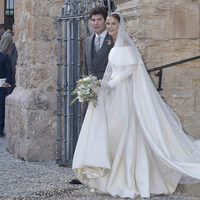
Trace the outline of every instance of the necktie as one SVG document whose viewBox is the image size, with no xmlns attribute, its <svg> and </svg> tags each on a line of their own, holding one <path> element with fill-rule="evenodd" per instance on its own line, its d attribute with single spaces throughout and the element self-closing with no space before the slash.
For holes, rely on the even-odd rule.
<svg viewBox="0 0 200 200">
<path fill-rule="evenodd" d="M 96 48 L 96 52 L 98 52 L 101 46 L 101 36 L 97 36 L 96 41 L 96 46 L 95 44 Z"/>
</svg>

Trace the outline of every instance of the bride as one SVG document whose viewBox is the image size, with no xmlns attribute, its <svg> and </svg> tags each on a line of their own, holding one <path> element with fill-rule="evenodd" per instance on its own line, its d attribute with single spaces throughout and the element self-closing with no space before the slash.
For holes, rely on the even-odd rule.
<svg viewBox="0 0 200 200">
<path fill-rule="evenodd" d="M 178 117 L 161 98 L 150 79 L 137 48 L 128 35 L 125 30 L 123 17 L 119 13 L 115 12 L 110 15 L 106 21 L 107 30 L 115 42 L 114 46 L 110 52 L 109 56 L 109 60 L 99 93 L 97 106 L 89 105 L 80 134 L 73 160 L 73 169 L 78 179 L 85 184 L 90 186 L 101 192 L 110 194 L 114 196 L 133 198 L 139 196 L 148 198 L 152 194 L 169 194 L 174 192 L 179 183 L 191 183 L 200 182 L 200 143 L 189 138 L 184 132 Z"/>
</svg>

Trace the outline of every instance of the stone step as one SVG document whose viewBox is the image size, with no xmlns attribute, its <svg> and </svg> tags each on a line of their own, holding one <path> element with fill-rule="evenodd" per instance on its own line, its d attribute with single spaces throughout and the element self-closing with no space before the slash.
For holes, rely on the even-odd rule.
<svg viewBox="0 0 200 200">
<path fill-rule="evenodd" d="M 180 184 L 179 185 L 177 189 L 178 192 L 185 193 L 193 195 L 198 196 L 200 197 L 200 183 L 197 184 L 190 185 L 186 185 Z"/>
</svg>

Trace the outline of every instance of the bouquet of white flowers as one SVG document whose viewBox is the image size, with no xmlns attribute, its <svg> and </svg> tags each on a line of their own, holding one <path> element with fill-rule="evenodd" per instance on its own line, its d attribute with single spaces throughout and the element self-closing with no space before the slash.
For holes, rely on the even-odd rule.
<svg viewBox="0 0 200 200">
<path fill-rule="evenodd" d="M 95 107 L 97 103 L 98 91 L 99 89 L 101 84 L 100 80 L 96 79 L 98 78 L 92 75 L 88 75 L 90 76 L 86 76 L 81 79 L 80 78 L 77 82 L 77 85 L 75 89 L 72 93 L 72 94 L 76 96 L 72 102 L 73 104 L 78 98 L 79 102 L 92 102 Z"/>
</svg>

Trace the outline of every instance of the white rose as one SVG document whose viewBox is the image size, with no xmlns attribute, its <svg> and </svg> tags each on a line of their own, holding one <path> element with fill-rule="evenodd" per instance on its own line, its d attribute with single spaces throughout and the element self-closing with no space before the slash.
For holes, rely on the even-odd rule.
<svg viewBox="0 0 200 200">
<path fill-rule="evenodd" d="M 84 79 L 83 77 L 83 81 L 87 81 L 91 79 L 89 77 L 85 77 Z"/>
<path fill-rule="evenodd" d="M 83 99 L 80 97 L 78 97 L 79 102 L 83 102 Z"/>
</svg>

